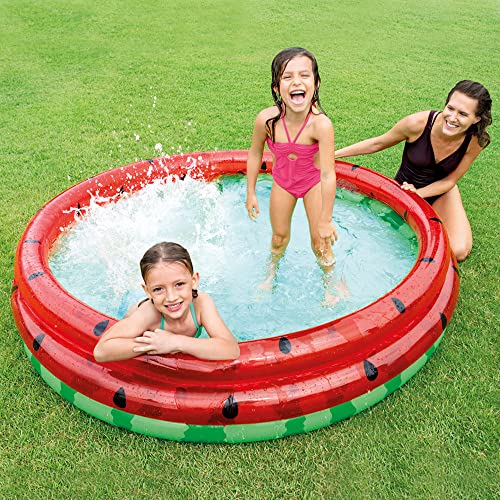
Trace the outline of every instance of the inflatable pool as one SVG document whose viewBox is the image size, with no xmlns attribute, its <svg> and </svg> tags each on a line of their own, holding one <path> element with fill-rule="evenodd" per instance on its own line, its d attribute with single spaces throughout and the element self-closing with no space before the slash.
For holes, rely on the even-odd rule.
<svg viewBox="0 0 500 500">
<path fill-rule="evenodd" d="M 338 185 L 389 205 L 414 230 L 419 242 L 417 261 L 408 276 L 393 290 L 361 310 L 313 328 L 284 335 L 240 343 L 241 355 L 237 361 L 205 361 L 186 356 L 146 356 L 126 361 L 102 364 L 95 362 L 92 352 L 99 336 L 116 321 L 93 309 L 67 293 L 55 279 L 48 266 L 48 257 L 57 239 L 81 217 L 93 197 L 117 203 L 124 193 L 132 193 L 157 180 L 174 175 L 179 183 L 187 176 L 210 181 L 221 175 L 245 173 L 247 151 L 223 151 L 180 155 L 144 161 L 110 170 L 72 187 L 49 202 L 35 215 L 25 230 L 17 248 L 11 302 L 15 321 L 22 338 L 27 356 L 44 381 L 64 398 L 86 412 L 113 425 L 152 436 L 182 441 L 209 442 L 242 442 L 272 439 L 320 428 L 353 415 L 378 402 L 409 380 L 426 362 L 439 344 L 456 304 L 459 288 L 458 270 L 441 222 L 429 205 L 415 195 L 402 191 L 394 181 L 360 166 L 337 161 Z M 262 172 L 272 171 L 272 158 L 265 154 Z"/>
</svg>

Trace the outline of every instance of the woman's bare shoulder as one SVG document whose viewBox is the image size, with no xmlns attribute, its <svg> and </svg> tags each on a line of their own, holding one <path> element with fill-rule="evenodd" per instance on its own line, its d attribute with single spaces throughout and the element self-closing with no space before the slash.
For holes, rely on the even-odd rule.
<svg viewBox="0 0 500 500">
<path fill-rule="evenodd" d="M 430 112 L 428 109 L 427 111 L 423 111 L 417 112 L 407 116 L 400 121 L 400 123 L 403 123 L 411 134 L 416 134 L 423 131 L 428 119 Z"/>
</svg>

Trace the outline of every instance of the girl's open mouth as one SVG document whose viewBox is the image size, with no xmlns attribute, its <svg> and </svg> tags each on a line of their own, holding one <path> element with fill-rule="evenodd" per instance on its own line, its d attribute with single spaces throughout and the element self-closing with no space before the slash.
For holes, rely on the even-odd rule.
<svg viewBox="0 0 500 500">
<path fill-rule="evenodd" d="M 304 102 L 305 98 L 305 92 L 303 91 L 295 91 L 290 94 L 291 101 L 295 104 L 301 104 Z"/>
</svg>

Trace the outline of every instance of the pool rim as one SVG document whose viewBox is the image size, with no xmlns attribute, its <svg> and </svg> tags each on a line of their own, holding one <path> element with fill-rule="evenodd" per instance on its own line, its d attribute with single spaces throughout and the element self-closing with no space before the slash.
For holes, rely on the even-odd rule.
<svg viewBox="0 0 500 500">
<path fill-rule="evenodd" d="M 301 403 L 296 395 L 289 398 L 279 394 L 291 417 L 314 413 L 314 400 L 328 397 L 314 398 L 315 388 L 305 380 L 308 364 L 315 364 L 316 380 L 327 377 L 332 355 L 337 352 L 345 360 L 357 358 L 348 368 L 364 369 L 364 374 L 345 395 L 344 403 L 383 384 L 380 372 L 371 380 L 366 370 L 384 371 L 377 363 L 376 336 L 351 333 L 355 325 L 359 330 L 367 322 L 362 319 L 375 305 L 385 304 L 376 314 L 383 314 L 392 326 L 393 342 L 401 342 L 405 335 L 396 335 L 397 330 L 407 328 L 404 323 L 409 320 L 420 323 L 418 311 L 430 310 L 439 297 L 443 304 L 428 327 L 428 335 L 408 330 L 415 338 L 422 337 L 420 349 L 412 344 L 412 355 L 408 354 L 408 367 L 421 357 L 441 335 L 452 314 L 458 295 L 458 269 L 441 223 L 430 206 L 417 196 L 402 191 L 395 182 L 371 170 L 344 162 L 337 162 L 340 186 L 357 191 L 386 203 L 409 223 L 419 239 L 419 250 L 416 262 L 407 277 L 390 292 L 364 308 L 325 324 L 281 336 L 242 342 L 242 356 L 235 362 L 209 362 L 185 356 L 155 356 L 102 365 L 93 361 L 92 352 L 97 337 L 115 320 L 89 307 L 67 293 L 57 282 L 48 268 L 48 255 L 59 234 L 69 229 L 73 221 L 84 213 L 91 195 L 118 200 L 126 192 L 132 192 L 141 188 L 141 183 L 173 173 L 181 180 L 185 175 L 212 180 L 222 174 L 243 173 L 247 151 L 223 151 L 203 153 L 192 153 L 148 160 L 110 170 L 70 188 L 50 201 L 33 217 L 20 240 L 16 254 L 12 305 L 15 319 L 24 342 L 32 354 L 49 372 L 75 390 L 75 376 L 69 376 L 55 358 L 62 356 L 67 363 L 78 362 L 87 369 L 89 378 L 84 385 L 83 394 L 90 395 L 101 377 L 120 379 L 120 373 L 126 373 L 126 379 L 144 380 L 143 369 L 157 383 L 166 378 L 179 386 L 179 373 L 188 391 L 202 381 L 217 386 L 216 397 L 218 407 L 214 410 L 214 401 L 210 400 L 210 407 L 217 415 L 204 414 L 205 423 L 214 418 L 220 426 L 235 425 L 240 421 L 245 402 L 234 394 L 249 395 L 240 388 L 250 380 L 258 384 L 268 377 L 296 378 L 312 392 Z M 280 409 L 266 410 L 254 403 L 254 410 L 259 412 L 258 421 L 274 421 Z M 106 400 L 119 409 L 121 392 L 98 386 L 101 392 L 112 393 L 114 398 Z M 272 158 L 266 154 L 261 172 L 271 172 Z M 408 280 L 420 277 L 413 294 L 408 294 Z M 353 336 L 353 343 L 342 344 L 337 338 Z M 134 401 L 128 387 L 125 392 L 127 405 Z M 196 417 L 190 416 L 188 424 L 203 425 Z M 255 423 L 255 416 L 248 415 L 244 423 Z M 387 338 L 380 338 L 378 344 L 387 344 Z M 363 352 L 362 359 L 354 346 L 360 347 Z M 334 406 L 322 401 L 323 409 Z M 341 343 L 332 344 L 333 335 Z M 177 415 L 180 422 L 187 415 Z M 40 224 L 44 229 L 40 235 Z"/>
</svg>

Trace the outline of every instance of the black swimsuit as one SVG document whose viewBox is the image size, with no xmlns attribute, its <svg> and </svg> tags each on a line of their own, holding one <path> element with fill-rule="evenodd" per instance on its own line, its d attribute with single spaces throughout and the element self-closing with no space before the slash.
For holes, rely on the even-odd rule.
<svg viewBox="0 0 500 500">
<path fill-rule="evenodd" d="M 401 184 L 405 182 L 412 184 L 418 189 L 444 178 L 456 169 L 462 160 L 466 152 L 473 134 L 468 130 L 462 143 L 457 150 L 437 163 L 436 162 L 431 142 L 431 131 L 436 118 L 439 113 L 438 111 L 430 111 L 428 119 L 424 130 L 419 138 L 413 142 L 406 142 L 403 153 L 401 165 L 395 177 L 396 181 Z M 425 199 L 431 204 L 442 195 L 436 195 Z"/>
</svg>

